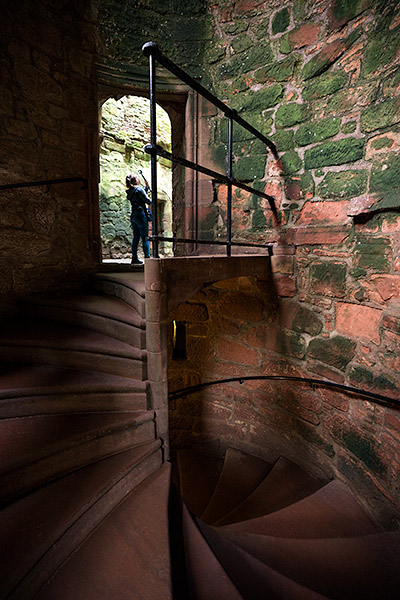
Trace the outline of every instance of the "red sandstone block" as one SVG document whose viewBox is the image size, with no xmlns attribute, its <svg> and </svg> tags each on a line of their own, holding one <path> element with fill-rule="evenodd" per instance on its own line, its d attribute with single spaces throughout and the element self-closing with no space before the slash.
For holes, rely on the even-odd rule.
<svg viewBox="0 0 400 600">
<path fill-rule="evenodd" d="M 385 417 L 385 426 L 388 426 L 397 431 L 400 433 L 400 417 L 390 410 L 386 408 Z M 399 443 L 400 445 L 400 440 Z"/>
<path fill-rule="evenodd" d="M 400 275 L 372 275 L 371 278 L 374 287 L 383 301 L 388 301 L 394 298 L 400 298 Z"/>
<path fill-rule="evenodd" d="M 334 202 L 306 202 L 301 212 L 300 217 L 297 222 L 297 224 L 302 226 L 309 225 L 318 225 L 324 222 L 334 224 L 343 224 L 350 223 L 350 217 L 347 216 L 348 201 L 338 201 Z"/>
<path fill-rule="evenodd" d="M 313 44 L 317 41 L 320 29 L 319 24 L 305 24 L 289 34 L 290 46 L 295 49 L 301 48 Z"/>
<path fill-rule="evenodd" d="M 218 342 L 218 347 L 217 354 L 220 359 L 226 360 L 240 364 L 244 364 L 253 366 L 257 366 L 258 362 L 258 352 L 254 348 L 250 348 L 240 343 L 235 342 L 230 339 L 220 339 Z"/>
<path fill-rule="evenodd" d="M 287 297 L 291 297 L 295 296 L 296 292 L 296 278 L 286 275 L 278 275 L 274 274 L 273 279 L 273 284 L 275 287 L 276 291 L 279 296 Z"/>
<path fill-rule="evenodd" d="M 378 344 L 380 343 L 380 336 L 379 327 L 382 314 L 382 310 L 360 305 L 348 303 L 338 303 L 336 305 L 336 331 L 340 333 L 358 338 L 363 338 L 368 339 Z"/>
<path fill-rule="evenodd" d="M 343 227 L 319 227 L 301 226 L 303 227 L 294 228 L 288 232 L 288 241 L 291 241 L 295 246 L 306 245 L 338 245 L 344 242 L 349 235 L 350 230 Z"/>
<path fill-rule="evenodd" d="M 347 412 L 349 409 L 349 402 L 348 397 L 340 393 L 339 391 L 321 387 L 320 392 L 324 402 L 325 403 L 332 407 L 342 411 L 343 412 Z"/>
</svg>

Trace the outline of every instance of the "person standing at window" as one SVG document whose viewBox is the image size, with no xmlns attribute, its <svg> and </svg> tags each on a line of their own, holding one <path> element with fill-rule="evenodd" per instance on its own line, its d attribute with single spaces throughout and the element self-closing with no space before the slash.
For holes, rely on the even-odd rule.
<svg viewBox="0 0 400 600">
<path fill-rule="evenodd" d="M 130 202 L 132 209 L 130 219 L 133 232 L 132 249 L 132 258 L 131 263 L 135 265 L 140 265 L 144 263 L 138 257 L 137 253 L 140 240 L 142 240 L 143 250 L 145 258 L 150 258 L 150 248 L 148 234 L 148 226 L 147 205 L 151 205 L 151 201 L 144 188 L 140 184 L 140 179 L 136 176 L 131 174 L 126 177 L 127 197 Z"/>
</svg>

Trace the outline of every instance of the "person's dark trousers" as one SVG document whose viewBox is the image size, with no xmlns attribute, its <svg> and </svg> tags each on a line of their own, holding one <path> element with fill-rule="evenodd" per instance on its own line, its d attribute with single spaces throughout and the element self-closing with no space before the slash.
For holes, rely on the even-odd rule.
<svg viewBox="0 0 400 600">
<path fill-rule="evenodd" d="M 146 258 L 150 258 L 150 246 L 148 236 L 148 223 L 146 218 L 143 214 L 143 217 L 135 217 L 131 216 L 131 223 L 133 231 L 133 238 L 131 247 L 132 249 L 132 261 L 138 260 L 137 252 L 140 239 L 142 240 L 144 256 Z"/>
</svg>

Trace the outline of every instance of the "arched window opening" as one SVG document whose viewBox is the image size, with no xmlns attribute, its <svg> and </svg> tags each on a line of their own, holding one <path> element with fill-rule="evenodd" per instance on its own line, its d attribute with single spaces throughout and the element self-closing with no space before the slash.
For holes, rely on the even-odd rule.
<svg viewBox="0 0 400 600">
<path fill-rule="evenodd" d="M 126 196 L 125 180 L 127 175 L 133 173 L 139 177 L 145 187 L 145 179 L 151 184 L 150 155 L 144 152 L 144 146 L 150 142 L 150 122 L 149 99 L 142 97 L 128 95 L 118 99 L 110 98 L 104 102 L 101 113 L 100 146 L 100 180 L 99 191 L 100 213 L 100 230 L 103 262 L 115 262 L 130 263 L 131 256 L 132 231 L 130 221 L 131 208 Z M 158 226 L 160 234 L 167 237 L 172 235 L 172 170 L 169 162 L 159 158 L 157 171 L 158 187 Z M 171 122 L 167 113 L 163 108 L 157 105 L 157 143 L 171 152 Z M 171 245 L 160 244 L 160 256 L 172 255 Z M 142 249 L 140 245 L 139 258 L 142 254 Z M 151 236 L 151 222 L 149 232 Z"/>
</svg>

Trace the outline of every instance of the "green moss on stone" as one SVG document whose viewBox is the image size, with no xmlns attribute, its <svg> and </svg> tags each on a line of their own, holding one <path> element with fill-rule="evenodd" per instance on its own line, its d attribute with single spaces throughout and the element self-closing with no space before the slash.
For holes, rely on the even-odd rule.
<svg viewBox="0 0 400 600">
<path fill-rule="evenodd" d="M 353 133 L 356 129 L 357 125 L 356 121 L 350 121 L 348 122 L 343 124 L 342 129 L 342 133 L 345 134 L 349 134 Z"/>
<path fill-rule="evenodd" d="M 276 127 L 281 129 L 293 126 L 303 122 L 308 118 L 309 114 L 307 107 L 305 105 L 296 103 L 290 103 L 279 107 L 276 114 Z"/>
<path fill-rule="evenodd" d="M 385 471 L 385 467 L 381 460 L 378 456 L 374 447 L 376 443 L 374 439 L 369 440 L 355 430 L 351 430 L 343 432 L 343 440 L 349 450 L 356 456 L 372 471 L 377 474 L 381 474 Z"/>
<path fill-rule="evenodd" d="M 234 51 L 235 54 L 239 53 L 250 48 L 251 47 L 253 43 L 251 39 L 246 33 L 242 33 L 234 38 L 231 43 L 231 46 Z"/>
<path fill-rule="evenodd" d="M 364 277 L 367 273 L 368 272 L 364 269 L 357 267 L 350 269 L 350 271 L 349 272 L 352 277 L 357 280 Z"/>
<path fill-rule="evenodd" d="M 253 45 L 252 47 L 244 51 L 238 55 L 232 57 L 220 66 L 219 71 L 219 78 L 224 79 L 235 77 L 243 73 L 247 73 L 252 70 L 256 69 L 267 63 L 271 62 L 273 59 L 271 48 L 269 46 Z"/>
<path fill-rule="evenodd" d="M 390 265 L 388 257 L 388 251 L 390 251 L 390 240 L 387 238 L 377 238 L 373 236 L 366 236 L 359 236 L 356 243 L 354 251 L 355 257 L 355 262 L 356 266 L 362 269 L 371 269 L 378 272 L 388 272 L 390 269 Z"/>
<path fill-rule="evenodd" d="M 380 150 L 386 148 L 391 148 L 393 145 L 393 139 L 391 138 L 386 137 L 383 137 L 376 139 L 371 142 L 371 148 L 375 150 Z"/>
<path fill-rule="evenodd" d="M 264 230 L 266 226 L 267 221 L 263 210 L 262 209 L 258 209 L 253 212 L 252 219 L 252 228 L 255 229 L 259 229 Z"/>
<path fill-rule="evenodd" d="M 283 54 L 289 54 L 291 51 L 292 50 L 288 34 L 286 34 L 281 38 L 280 43 L 280 52 Z"/>
<path fill-rule="evenodd" d="M 337 173 L 333 172 L 328 173 L 317 189 L 317 193 L 320 197 L 325 199 L 334 198 L 355 197 L 367 192 L 368 176 L 368 170 L 350 170 L 348 171 L 342 171 Z"/>
<path fill-rule="evenodd" d="M 372 4 L 372 0 L 336 0 L 332 3 L 331 14 L 331 23 L 335 28 L 339 27 L 343 25 L 358 15 L 362 12 Z"/>
<path fill-rule="evenodd" d="M 343 371 L 354 357 L 356 348 L 356 343 L 342 336 L 338 335 L 328 339 L 317 338 L 310 341 L 308 348 L 308 356 L 317 359 L 322 362 Z"/>
<path fill-rule="evenodd" d="M 353 138 L 346 138 L 338 141 L 325 143 L 305 151 L 305 165 L 306 169 L 311 169 L 325 166 L 338 165 L 354 162 L 363 158 L 364 150 L 364 140 Z"/>
<path fill-rule="evenodd" d="M 284 89 L 281 84 L 274 84 L 255 92 L 251 91 L 246 94 L 239 94 L 232 99 L 231 106 L 240 112 L 262 111 L 263 110 L 274 107 L 283 97 Z"/>
<path fill-rule="evenodd" d="M 290 13 L 288 9 L 284 8 L 278 12 L 273 16 L 272 23 L 272 32 L 274 35 L 280 33 L 284 31 L 288 28 L 290 21 Z"/>
<path fill-rule="evenodd" d="M 292 326 L 293 330 L 302 333 L 307 333 L 312 336 L 316 336 L 322 331 L 323 325 L 320 319 L 310 310 L 303 307 L 300 307 L 295 316 Z"/>
<path fill-rule="evenodd" d="M 373 381 L 373 373 L 369 370 L 363 367 L 359 366 L 355 366 L 350 369 L 349 378 L 352 384 L 356 386 L 362 384 L 369 386 L 371 386 Z"/>
<path fill-rule="evenodd" d="M 378 104 L 375 104 L 366 109 L 361 116 L 361 130 L 365 132 L 371 132 L 394 124 L 400 122 L 400 98 L 392 98 Z"/>
<path fill-rule="evenodd" d="M 267 83 L 273 81 L 283 82 L 289 80 L 294 74 L 296 66 L 299 62 L 298 57 L 294 56 L 282 61 L 263 67 L 262 67 L 255 72 L 254 76 L 256 81 L 260 83 Z"/>
<path fill-rule="evenodd" d="M 307 123 L 300 126 L 296 134 L 295 141 L 297 146 L 304 146 L 319 142 L 330 137 L 332 137 L 338 133 L 340 129 L 340 118 L 335 117 L 331 117 L 326 119 L 310 121 Z"/>
<path fill-rule="evenodd" d="M 371 172 L 370 183 L 370 192 L 378 194 L 384 193 L 388 193 L 392 194 L 395 189 L 399 190 L 400 186 L 400 156 L 393 155 L 386 158 L 386 160 L 373 164 Z M 400 206 L 400 202 L 398 202 L 398 206 Z"/>
<path fill-rule="evenodd" d="M 322 294 L 327 294 L 335 296 L 342 297 L 345 295 L 346 287 L 346 276 L 347 268 L 345 264 L 336 262 L 325 261 L 323 262 L 314 262 L 310 267 L 310 289 L 313 293 Z"/>
<path fill-rule="evenodd" d="M 271 138 L 275 144 L 279 152 L 283 152 L 294 149 L 294 134 L 292 130 L 282 130 L 276 132 Z"/>
<path fill-rule="evenodd" d="M 251 181 L 255 179 L 263 179 L 265 172 L 266 160 L 266 156 L 246 156 L 238 159 L 237 163 L 234 166 L 234 173 L 236 178 L 242 181 Z"/>
<path fill-rule="evenodd" d="M 391 30 L 387 29 L 375 37 L 369 40 L 368 45 L 366 46 L 362 68 L 362 75 L 367 76 L 381 70 L 395 59 L 400 47 L 400 37 L 397 30 L 389 31 Z"/>
<path fill-rule="evenodd" d="M 301 159 L 297 153 L 293 150 L 287 152 L 281 156 L 282 170 L 282 175 L 290 175 L 298 171 L 303 167 L 303 163 Z"/>
</svg>

